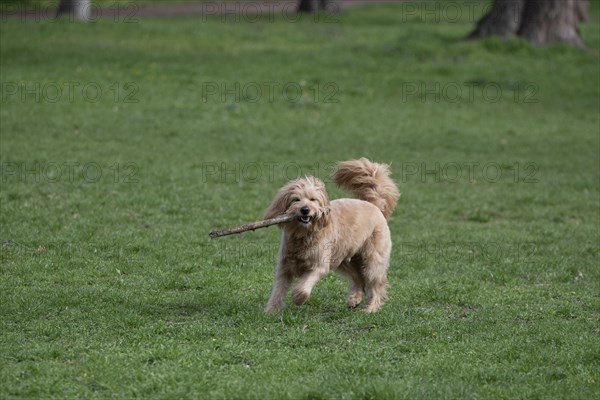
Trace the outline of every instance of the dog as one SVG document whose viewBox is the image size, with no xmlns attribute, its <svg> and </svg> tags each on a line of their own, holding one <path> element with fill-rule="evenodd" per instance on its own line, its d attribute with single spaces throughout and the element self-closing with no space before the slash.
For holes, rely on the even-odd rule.
<svg viewBox="0 0 600 400">
<path fill-rule="evenodd" d="M 294 217 L 290 222 L 280 224 L 282 235 L 275 280 L 270 298 L 265 307 L 265 312 L 275 312 L 284 308 L 286 295 L 295 277 L 297 281 L 293 290 L 293 302 L 299 306 L 306 302 L 317 282 L 331 271 L 336 271 L 351 278 L 351 285 L 346 304 L 351 308 L 357 307 L 367 293 L 365 312 L 374 312 L 380 309 L 386 300 L 387 284 L 387 274 L 392 246 L 390 231 L 387 223 L 400 196 L 399 189 L 390 177 L 389 165 L 372 162 L 365 158 L 340 162 L 336 165 L 333 175 L 333 181 L 339 187 L 355 194 L 359 199 L 344 198 L 330 201 L 324 183 L 317 178 L 309 176 L 291 181 L 279 190 L 265 214 L 266 219 L 288 214 Z"/>
</svg>

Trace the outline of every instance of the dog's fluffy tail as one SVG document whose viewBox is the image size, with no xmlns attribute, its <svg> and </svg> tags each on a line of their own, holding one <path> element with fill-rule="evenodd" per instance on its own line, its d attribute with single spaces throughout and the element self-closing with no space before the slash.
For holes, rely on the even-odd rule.
<svg viewBox="0 0 600 400">
<path fill-rule="evenodd" d="M 337 165 L 333 175 L 333 180 L 338 187 L 348 190 L 356 195 L 359 199 L 370 202 L 379 208 L 382 212 L 385 218 L 389 219 L 395 207 L 400 194 L 399 189 L 390 177 L 391 172 L 388 165 L 376 163 L 372 162 L 365 158 L 357 160 L 352 160 L 340 162 Z"/>
</svg>

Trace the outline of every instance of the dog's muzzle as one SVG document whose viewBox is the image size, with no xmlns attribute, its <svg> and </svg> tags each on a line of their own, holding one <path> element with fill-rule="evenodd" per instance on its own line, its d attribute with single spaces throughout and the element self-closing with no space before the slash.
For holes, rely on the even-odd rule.
<svg viewBox="0 0 600 400">
<path fill-rule="evenodd" d="M 310 223 L 313 217 L 313 216 L 310 215 L 310 210 L 309 208 L 305 206 L 300 209 L 301 216 L 299 218 L 300 222 L 304 224 L 306 224 Z"/>
<path fill-rule="evenodd" d="M 305 216 L 301 216 L 299 217 L 299 221 L 304 224 L 309 224 L 311 221 L 313 217 L 314 216 L 306 215 Z"/>
</svg>

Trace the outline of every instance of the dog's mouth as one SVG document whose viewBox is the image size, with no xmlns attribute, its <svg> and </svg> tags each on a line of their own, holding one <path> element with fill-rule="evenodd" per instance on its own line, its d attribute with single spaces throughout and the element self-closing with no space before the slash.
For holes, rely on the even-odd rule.
<svg viewBox="0 0 600 400">
<path fill-rule="evenodd" d="M 310 223 L 313 217 L 313 216 L 308 215 L 306 216 L 300 216 L 299 219 L 300 222 L 306 225 Z"/>
</svg>

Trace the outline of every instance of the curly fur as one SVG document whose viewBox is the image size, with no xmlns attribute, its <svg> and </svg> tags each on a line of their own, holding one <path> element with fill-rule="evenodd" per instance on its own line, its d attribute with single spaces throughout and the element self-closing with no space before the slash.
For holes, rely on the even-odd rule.
<svg viewBox="0 0 600 400">
<path fill-rule="evenodd" d="M 332 269 L 350 277 L 352 282 L 347 301 L 348 306 L 353 308 L 360 304 L 366 292 L 369 296 L 364 311 L 376 312 L 385 302 L 387 287 L 387 273 L 392 245 L 387 221 L 394 209 L 400 194 L 398 189 L 390 177 L 389 166 L 362 159 L 339 162 L 332 178 L 337 185 L 354 193 L 359 199 L 338 199 L 330 202 L 323 182 L 314 177 L 293 180 L 280 189 L 272 203 L 266 211 L 265 218 L 272 218 L 286 213 L 298 217 L 291 222 L 280 225 L 282 236 L 275 281 L 270 299 L 265 307 L 266 312 L 278 311 L 284 307 L 286 295 L 295 277 L 297 281 L 293 291 L 293 302 L 299 306 L 308 299 L 315 284 Z"/>
<path fill-rule="evenodd" d="M 387 220 L 391 215 L 400 196 L 400 192 L 395 184 L 389 177 L 391 173 L 388 165 L 384 164 L 373 163 L 364 157 L 360 159 L 342 162 L 338 163 L 337 167 L 334 173 L 333 178 L 336 185 L 353 193 L 360 199 L 371 203 L 377 206 L 382 212 Z"/>
</svg>

